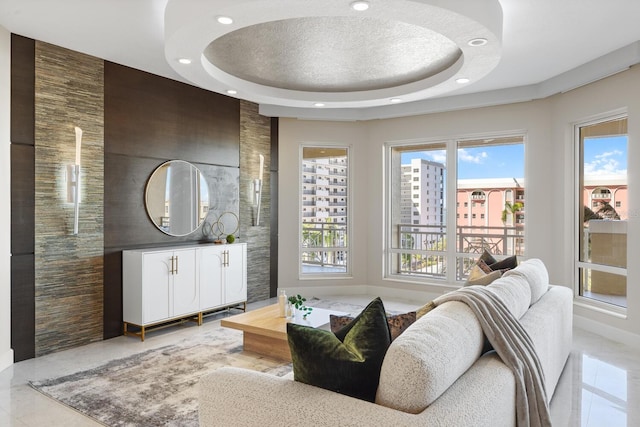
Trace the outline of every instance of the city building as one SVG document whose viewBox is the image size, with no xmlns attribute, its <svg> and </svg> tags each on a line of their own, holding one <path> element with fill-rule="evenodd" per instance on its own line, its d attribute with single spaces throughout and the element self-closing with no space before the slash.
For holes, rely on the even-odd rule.
<svg viewBox="0 0 640 427">
<path fill-rule="evenodd" d="M 445 168 L 443 164 L 436 162 L 418 158 L 413 158 L 410 164 L 402 164 L 400 215 L 400 224 L 433 225 L 445 223 L 444 194 L 444 177 Z"/>
<path fill-rule="evenodd" d="M 348 176 L 347 156 L 314 158 L 303 158 L 302 165 L 302 223 L 331 223 L 346 224 L 347 220 Z"/>
</svg>

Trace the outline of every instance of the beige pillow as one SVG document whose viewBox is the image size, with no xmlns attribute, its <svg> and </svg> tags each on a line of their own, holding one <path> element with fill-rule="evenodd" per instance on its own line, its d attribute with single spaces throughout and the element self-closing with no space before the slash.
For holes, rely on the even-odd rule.
<svg viewBox="0 0 640 427">
<path fill-rule="evenodd" d="M 500 270 L 493 271 L 487 274 L 478 266 L 474 265 L 471 270 L 468 278 L 464 285 L 464 286 L 481 285 L 485 286 L 491 283 L 502 276 L 502 271 Z"/>
<path fill-rule="evenodd" d="M 425 315 L 436 307 L 436 305 L 432 300 L 421 307 L 415 310 L 416 316 L 416 320 L 420 318 Z"/>
</svg>

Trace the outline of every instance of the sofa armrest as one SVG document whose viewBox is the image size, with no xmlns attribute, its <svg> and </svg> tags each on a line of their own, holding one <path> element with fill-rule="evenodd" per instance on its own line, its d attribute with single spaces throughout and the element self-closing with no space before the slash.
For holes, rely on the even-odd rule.
<svg viewBox="0 0 640 427">
<path fill-rule="evenodd" d="M 263 373 L 239 368 L 223 367 L 201 378 L 199 382 L 199 413 L 200 427 L 225 425 L 262 427 L 272 425 L 298 426 L 302 425 L 325 426 L 363 426 L 382 425 L 407 426 L 416 425 L 416 416 L 313 386 Z"/>
</svg>

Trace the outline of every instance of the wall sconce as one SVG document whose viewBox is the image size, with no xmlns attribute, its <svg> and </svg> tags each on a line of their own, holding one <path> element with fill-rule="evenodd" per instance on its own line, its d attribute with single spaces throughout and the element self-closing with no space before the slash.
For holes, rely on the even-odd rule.
<svg viewBox="0 0 640 427">
<path fill-rule="evenodd" d="M 75 164 L 67 165 L 67 201 L 74 203 L 74 220 L 73 235 L 78 235 L 79 217 L 80 189 L 81 151 L 82 129 L 76 126 L 75 128 L 76 142 L 76 147 Z"/>
<path fill-rule="evenodd" d="M 259 156 L 260 164 L 259 174 L 259 178 L 253 180 L 253 204 L 256 210 L 254 226 L 259 226 L 260 221 L 261 199 L 263 181 L 264 161 L 264 157 L 261 153 Z"/>
</svg>

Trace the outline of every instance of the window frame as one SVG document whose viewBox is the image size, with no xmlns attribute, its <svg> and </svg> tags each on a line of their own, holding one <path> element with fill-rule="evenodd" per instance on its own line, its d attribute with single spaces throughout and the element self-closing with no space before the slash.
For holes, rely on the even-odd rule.
<svg viewBox="0 0 640 427">
<path fill-rule="evenodd" d="M 338 280 L 346 278 L 352 278 L 353 252 L 352 220 L 353 210 L 352 204 L 353 196 L 353 166 L 353 145 L 336 142 L 307 142 L 299 144 L 298 165 L 298 269 L 298 280 L 302 281 L 309 280 Z M 304 172 L 303 161 L 305 148 L 345 149 L 347 161 L 344 164 L 340 163 L 341 168 L 346 168 L 347 172 L 341 183 L 346 177 L 346 195 L 336 193 L 338 192 L 336 187 L 333 192 L 329 191 L 328 198 L 338 198 L 340 202 L 344 201 L 347 212 L 346 219 L 346 236 L 345 238 L 347 242 L 345 247 L 334 248 L 336 253 L 342 258 L 346 254 L 345 272 L 333 272 L 307 273 L 303 272 L 302 256 L 305 251 L 303 244 L 303 217 L 302 213 L 304 207 L 302 201 L 304 180 L 303 176 Z M 334 184 L 329 181 L 329 185 Z"/>
<path fill-rule="evenodd" d="M 581 173 L 582 168 L 581 164 L 584 160 L 582 156 L 580 133 L 581 128 L 609 121 L 624 119 L 630 120 L 627 107 L 616 110 L 599 114 L 571 123 L 573 137 L 571 141 L 573 154 L 574 177 L 573 188 L 574 195 L 573 212 L 573 256 L 572 280 L 574 295 L 574 304 L 578 306 L 624 319 L 626 319 L 628 307 L 624 307 L 581 295 L 580 284 L 580 268 L 589 269 L 595 265 L 597 270 L 605 273 L 622 274 L 622 267 L 599 266 L 593 263 L 580 261 L 580 236 L 582 229 L 580 222 L 581 196 L 583 189 L 583 183 Z M 628 278 L 628 266 L 624 271 L 624 276 Z M 630 136 L 627 131 L 627 139 Z M 628 291 L 628 280 L 627 282 L 627 293 Z M 627 254 L 627 264 L 629 259 Z M 626 185 L 629 186 L 629 180 Z"/>
<path fill-rule="evenodd" d="M 392 189 L 391 175 L 393 158 L 392 153 L 393 149 L 401 147 L 415 147 L 441 144 L 445 145 L 446 158 L 445 163 L 446 177 L 441 182 L 446 186 L 445 200 L 449 200 L 448 206 L 440 206 L 445 209 L 446 219 L 446 241 L 455 242 L 457 238 L 457 183 L 458 143 L 471 140 L 482 139 L 496 139 L 514 137 L 520 137 L 525 151 L 523 162 L 524 178 L 527 182 L 526 159 L 528 132 L 523 129 L 502 132 L 458 135 L 441 138 L 431 138 L 389 141 L 385 142 L 383 150 L 384 172 L 383 216 L 384 220 L 383 257 L 383 280 L 434 286 L 451 289 L 457 288 L 465 281 L 456 279 L 457 260 L 466 255 L 457 253 L 456 245 L 448 246 L 444 254 L 447 266 L 455 266 L 447 269 L 445 277 L 441 278 L 429 276 L 421 277 L 393 272 L 391 256 L 398 252 L 398 248 L 393 248 L 392 224 L 390 223 L 392 216 Z M 522 237 L 526 243 L 528 232 L 525 225 Z M 526 244 L 523 259 L 527 256 Z M 403 250 L 409 254 L 413 250 Z M 505 256 L 499 256 L 500 260 Z"/>
</svg>

